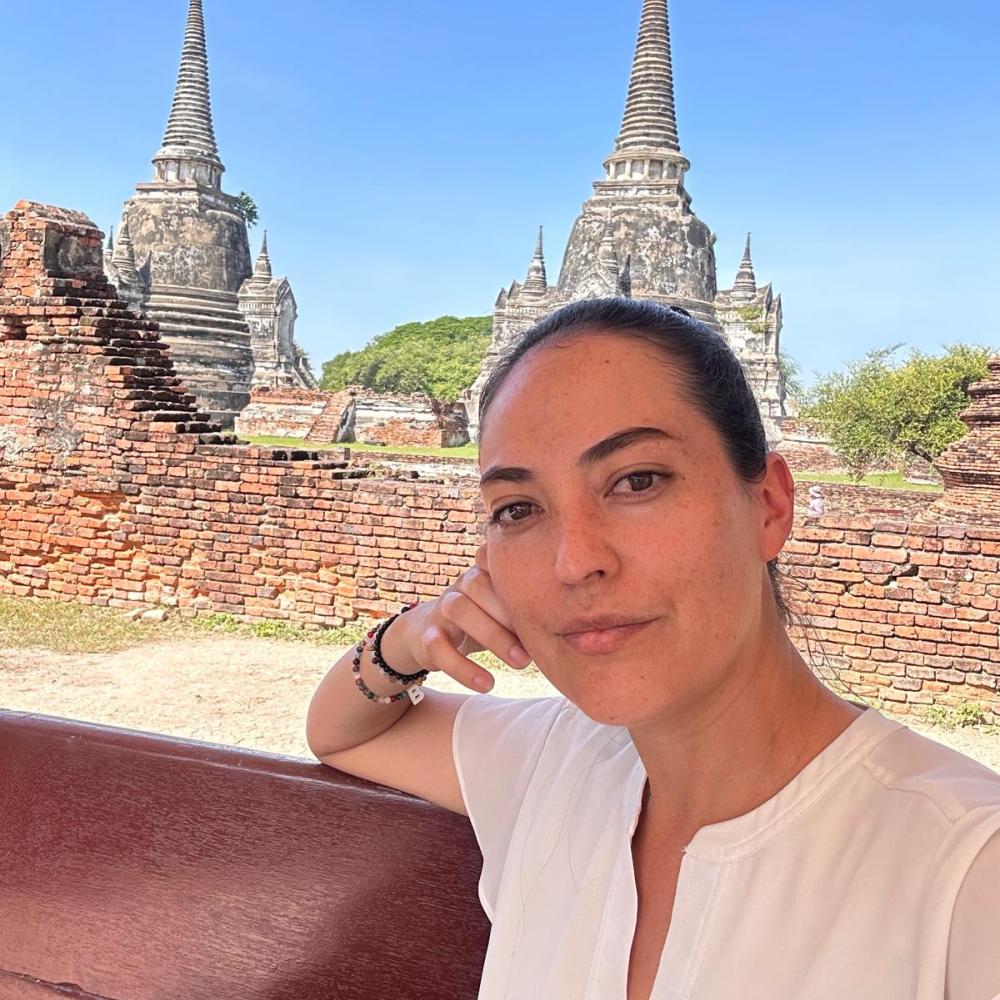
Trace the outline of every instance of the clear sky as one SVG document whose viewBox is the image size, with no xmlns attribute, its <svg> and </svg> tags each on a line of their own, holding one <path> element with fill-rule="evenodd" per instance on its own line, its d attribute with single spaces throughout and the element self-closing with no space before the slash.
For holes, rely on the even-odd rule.
<svg viewBox="0 0 1000 1000">
<path fill-rule="evenodd" d="M 215 126 L 229 192 L 249 191 L 259 206 L 276 273 L 290 277 L 299 305 L 298 338 L 318 370 L 323 361 L 405 321 L 490 313 L 499 288 L 525 276 L 538 223 L 545 223 L 550 279 L 556 275 L 570 227 L 612 147 L 623 109 L 642 0 L 363 0 L 204 0 Z M 1000 257 L 1000 6 L 995 0 L 841 0 L 832 4 L 802 0 L 674 0 L 671 6 L 679 129 L 696 213 L 716 232 L 720 285 L 732 285 L 746 230 L 753 230 L 757 280 L 774 282 L 785 303 L 784 348 L 810 376 L 898 340 L 930 352 L 956 340 L 1000 346 L 997 289 Z M 137 181 L 148 180 L 168 115 L 184 29 L 187 1 L 0 0 L 0 34 L 5 39 L 0 110 L 0 212 L 22 197 L 84 210 L 106 231 Z M 250 235 L 256 254 L 261 226 Z"/>
</svg>

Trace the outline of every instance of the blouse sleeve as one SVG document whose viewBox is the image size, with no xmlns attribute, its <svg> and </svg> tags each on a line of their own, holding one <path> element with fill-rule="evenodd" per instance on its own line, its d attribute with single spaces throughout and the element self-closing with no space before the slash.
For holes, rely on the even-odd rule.
<svg viewBox="0 0 1000 1000">
<path fill-rule="evenodd" d="M 498 890 L 512 833 L 526 793 L 540 760 L 551 731 L 566 701 L 562 698 L 510 699 L 481 694 L 470 697 L 461 707 L 456 717 L 453 732 L 453 754 L 463 799 L 483 857 L 483 866 L 479 884 L 480 899 L 487 916 L 493 921 Z"/>
<path fill-rule="evenodd" d="M 953 914 L 948 952 L 946 1000 L 996 1000 L 1000 995 L 1000 830 L 985 845 L 971 864 L 959 890 Z"/>
</svg>

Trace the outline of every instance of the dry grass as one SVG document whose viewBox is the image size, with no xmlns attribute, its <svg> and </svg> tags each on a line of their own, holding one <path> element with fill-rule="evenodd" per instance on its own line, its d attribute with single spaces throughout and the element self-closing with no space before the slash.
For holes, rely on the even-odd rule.
<svg viewBox="0 0 1000 1000">
<path fill-rule="evenodd" d="M 796 482 L 802 481 L 812 483 L 816 482 L 820 483 L 824 482 L 874 488 L 934 493 L 943 493 L 943 487 L 937 484 L 912 481 L 907 479 L 901 473 L 874 473 L 866 475 L 859 481 L 846 474 L 823 473 L 804 471 L 796 471 L 792 474 Z"/>
<path fill-rule="evenodd" d="M 316 631 L 280 621 L 245 623 L 225 614 L 215 614 L 187 620 L 173 614 L 160 624 L 129 621 L 122 609 L 96 607 L 47 599 L 0 597 L 0 649 L 45 649 L 60 653 L 97 653 L 114 652 L 153 642 L 178 641 L 213 635 L 271 638 L 341 647 L 358 642 L 363 631 L 362 626 Z"/>
<path fill-rule="evenodd" d="M 175 613 L 160 624 L 128 621 L 124 610 L 89 606 L 54 600 L 0 596 L 0 649 L 43 649 L 58 653 L 100 654 L 118 652 L 146 644 L 214 637 L 258 638 L 310 644 L 321 647 L 343 648 L 357 644 L 365 631 L 365 625 L 359 624 L 338 628 L 316 630 L 283 621 L 243 622 L 229 614 L 215 613 L 192 619 L 179 618 Z M 490 652 L 474 654 L 472 659 L 491 670 L 510 668 Z"/>
<path fill-rule="evenodd" d="M 429 457 L 449 457 L 475 460 L 478 456 L 478 447 L 475 443 L 462 446 L 443 448 L 397 445 L 376 445 L 359 442 L 331 443 L 308 442 L 304 439 L 293 438 L 252 436 L 244 436 L 243 439 L 256 446 L 275 447 L 298 450 L 317 451 L 349 448 L 352 452 L 381 452 Z"/>
</svg>

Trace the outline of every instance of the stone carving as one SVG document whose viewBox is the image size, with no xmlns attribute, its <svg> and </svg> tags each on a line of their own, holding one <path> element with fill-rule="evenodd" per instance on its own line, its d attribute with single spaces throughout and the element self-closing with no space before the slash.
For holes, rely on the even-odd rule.
<svg viewBox="0 0 1000 1000">
<path fill-rule="evenodd" d="M 668 0 L 644 0 L 638 39 L 622 126 L 613 151 L 604 162 L 604 173 L 572 229 L 558 282 L 548 286 L 540 240 L 524 285 L 516 282 L 500 293 L 495 306 L 493 337 L 476 384 L 464 395 L 471 436 L 478 437 L 478 402 L 488 376 L 526 330 L 553 310 L 569 302 L 594 297 L 624 295 L 679 306 L 727 337 L 744 362 L 758 398 L 772 445 L 779 441 L 785 391 L 778 361 L 782 304 L 769 285 L 757 290 L 748 248 L 733 291 L 718 292 L 713 233 L 691 210 L 691 200 L 684 183 L 690 164 L 680 150 L 674 96 Z"/>
</svg>

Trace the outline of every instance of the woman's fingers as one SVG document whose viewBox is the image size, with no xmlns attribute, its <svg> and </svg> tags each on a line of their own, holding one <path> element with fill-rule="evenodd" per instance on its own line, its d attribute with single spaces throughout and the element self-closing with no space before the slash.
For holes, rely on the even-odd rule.
<svg viewBox="0 0 1000 1000">
<path fill-rule="evenodd" d="M 466 686 L 482 692 L 488 691 L 493 687 L 494 681 L 492 675 L 473 661 L 462 655 L 456 650 L 451 638 L 442 626 L 431 624 L 425 630 L 423 638 L 425 648 L 429 661 L 434 663 L 435 668 L 440 670 Z"/>
<path fill-rule="evenodd" d="M 489 575 L 485 545 L 477 551 L 476 564 L 465 572 L 436 600 L 406 622 L 413 630 L 408 632 L 410 648 L 415 658 L 426 669 L 443 671 L 467 687 L 488 692 L 493 686 L 493 675 L 464 654 L 487 650 L 516 669 L 523 669 L 531 663 L 531 657 L 522 647 L 512 627 L 509 614 L 494 589 Z"/>
<path fill-rule="evenodd" d="M 460 591 L 449 591 L 439 600 L 442 617 L 462 631 L 483 649 L 492 652 L 514 668 L 525 668 L 531 659 L 522 650 L 517 636 L 496 619 L 490 608 L 481 606 L 479 601 Z"/>
<path fill-rule="evenodd" d="M 488 614 L 510 632 L 514 634 L 513 624 L 508 610 L 502 603 L 496 592 L 489 574 L 477 566 L 467 571 L 460 582 L 458 589 L 466 594 Z"/>
</svg>

